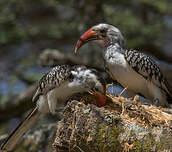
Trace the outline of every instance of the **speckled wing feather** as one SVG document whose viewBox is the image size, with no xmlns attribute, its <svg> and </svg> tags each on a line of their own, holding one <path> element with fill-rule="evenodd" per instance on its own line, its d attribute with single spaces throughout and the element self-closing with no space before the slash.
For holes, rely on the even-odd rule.
<svg viewBox="0 0 172 152">
<path fill-rule="evenodd" d="M 148 56 L 135 50 L 126 50 L 125 53 L 125 58 L 130 66 L 131 67 L 138 73 L 144 77 L 145 79 L 149 80 L 157 86 L 163 90 L 164 90 L 167 95 L 168 98 L 171 99 L 172 99 L 172 89 L 169 85 L 167 81 L 164 77 L 160 70 L 160 69 L 152 59 Z"/>
<path fill-rule="evenodd" d="M 65 80 L 67 80 L 71 73 L 71 66 L 67 65 L 59 65 L 53 68 L 42 77 L 38 83 L 37 91 L 36 92 L 34 96 L 33 97 L 32 101 L 37 101 L 39 97 L 41 94 L 45 94 L 49 91 L 55 88 L 56 87 L 60 86 Z"/>
</svg>

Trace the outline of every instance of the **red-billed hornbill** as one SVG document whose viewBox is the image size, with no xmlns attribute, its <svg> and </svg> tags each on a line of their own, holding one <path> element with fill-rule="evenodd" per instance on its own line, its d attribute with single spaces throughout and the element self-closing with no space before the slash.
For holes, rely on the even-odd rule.
<svg viewBox="0 0 172 152">
<path fill-rule="evenodd" d="M 11 151 L 13 150 L 20 139 L 32 126 L 42 113 L 49 113 L 47 112 L 55 113 L 56 110 L 59 109 L 63 108 L 66 104 L 67 100 L 73 95 L 77 93 L 87 92 L 91 91 L 97 102 L 98 107 L 99 106 L 103 106 L 104 105 L 106 101 L 105 92 L 105 81 L 95 69 L 88 69 L 84 66 L 72 66 L 72 67 L 68 65 L 60 65 L 53 68 L 40 79 L 37 90 L 33 98 L 33 101 L 37 103 L 35 108 L 32 111 L 25 119 L 12 133 L 3 145 L 2 144 L 1 150 L 4 151 Z"/>
<path fill-rule="evenodd" d="M 157 64 L 148 56 L 135 50 L 131 49 L 124 49 L 124 40 L 122 35 L 119 29 L 111 25 L 107 24 L 99 24 L 94 26 L 84 33 L 78 41 L 75 50 L 75 54 L 81 46 L 87 42 L 95 40 L 99 40 L 103 41 L 105 49 L 103 50 L 104 55 L 105 65 L 108 71 L 112 78 L 118 81 L 123 87 L 127 88 L 127 92 L 128 96 L 133 96 L 138 93 L 142 94 L 143 96 L 152 101 L 155 105 L 167 107 L 172 101 L 172 90 Z"/>
</svg>

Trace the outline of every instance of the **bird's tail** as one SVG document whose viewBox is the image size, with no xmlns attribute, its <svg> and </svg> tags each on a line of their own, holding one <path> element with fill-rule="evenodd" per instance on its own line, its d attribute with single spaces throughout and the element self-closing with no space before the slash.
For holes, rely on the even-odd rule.
<svg viewBox="0 0 172 152">
<path fill-rule="evenodd" d="M 10 135 L 2 146 L 0 152 L 4 152 L 7 151 L 5 152 L 12 151 L 15 147 L 16 145 L 24 134 L 30 129 L 37 120 L 39 117 L 41 113 L 38 110 L 38 108 L 34 108 L 31 112 L 25 119 L 25 120 L 21 122 L 18 126 Z"/>
</svg>

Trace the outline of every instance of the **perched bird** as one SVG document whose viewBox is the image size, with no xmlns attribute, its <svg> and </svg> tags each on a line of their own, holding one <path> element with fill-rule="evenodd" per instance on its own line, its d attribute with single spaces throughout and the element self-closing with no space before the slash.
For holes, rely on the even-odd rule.
<svg viewBox="0 0 172 152">
<path fill-rule="evenodd" d="M 136 50 L 130 49 L 125 49 L 124 44 L 124 40 L 122 35 L 119 29 L 111 25 L 107 24 L 99 24 L 94 26 L 87 31 L 81 36 L 76 45 L 75 50 L 75 54 L 81 46 L 89 41 L 98 40 L 103 41 L 105 50 L 104 48 L 103 54 L 104 52 L 105 67 L 107 68 L 110 75 L 113 79 L 118 81 L 123 87 L 127 88 L 128 97 L 131 97 L 138 93 L 142 94 L 146 98 L 153 102 L 154 105 L 167 107 L 172 101 L 172 89 L 156 63 L 148 56 Z"/>
<path fill-rule="evenodd" d="M 13 150 L 20 139 L 32 126 L 42 113 L 49 113 L 47 112 L 55 113 L 56 109 L 60 109 L 64 107 L 66 103 L 68 98 L 77 93 L 87 92 L 88 91 L 92 91 L 93 96 L 97 99 L 97 103 L 100 107 L 104 105 L 106 100 L 105 93 L 105 81 L 95 69 L 88 69 L 84 66 L 74 66 L 64 65 L 60 65 L 53 68 L 41 78 L 38 85 L 37 90 L 33 98 L 33 101 L 36 102 L 36 106 L 32 111 L 25 119 L 12 133 L 3 145 L 2 144 L 1 150 L 4 151 L 9 151 Z"/>
</svg>

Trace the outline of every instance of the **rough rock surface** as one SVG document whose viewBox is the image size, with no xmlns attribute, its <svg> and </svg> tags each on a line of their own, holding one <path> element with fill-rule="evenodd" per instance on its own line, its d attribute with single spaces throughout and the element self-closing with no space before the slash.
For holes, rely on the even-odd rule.
<svg viewBox="0 0 172 152">
<path fill-rule="evenodd" d="M 56 128 L 57 130 L 56 124 L 46 124 L 48 125 L 44 125 L 38 128 L 31 129 L 31 131 L 30 131 L 23 137 L 21 141 L 17 146 L 15 150 L 15 152 L 49 152 L 53 150 L 52 144 L 56 134 Z"/>
<path fill-rule="evenodd" d="M 86 105 L 83 103 L 76 101 L 71 101 L 66 107 L 64 111 L 64 115 L 62 120 L 58 123 L 58 127 L 56 137 L 53 145 L 55 148 L 56 152 L 66 152 L 70 151 L 77 152 L 83 152 L 87 151 L 96 152 L 107 152 L 134 151 L 172 151 L 172 131 L 169 125 L 172 121 L 172 115 L 169 113 L 169 118 L 168 125 L 155 123 L 155 120 L 153 123 L 149 122 L 149 119 L 143 116 L 141 111 L 139 120 L 145 123 L 140 123 L 131 117 L 125 119 L 125 113 L 122 109 L 121 114 L 113 110 L 109 110 L 107 107 L 103 108 L 99 108 L 94 105 L 90 104 Z M 136 115 L 133 117 L 137 116 L 137 112 L 135 110 Z M 150 119 L 155 119 L 152 116 Z"/>
</svg>

